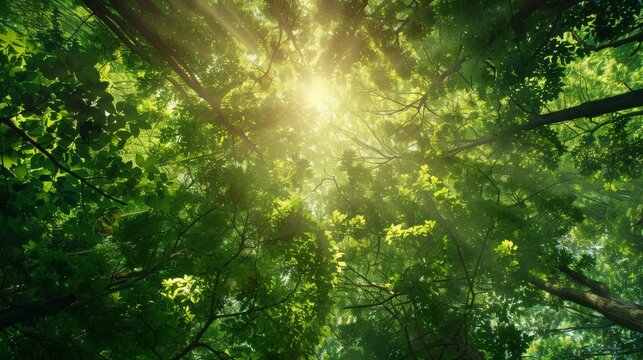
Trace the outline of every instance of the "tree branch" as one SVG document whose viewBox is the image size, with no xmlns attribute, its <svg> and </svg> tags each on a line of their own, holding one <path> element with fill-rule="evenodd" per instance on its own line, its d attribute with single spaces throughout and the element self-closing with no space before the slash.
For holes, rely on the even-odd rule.
<svg viewBox="0 0 643 360">
<path fill-rule="evenodd" d="M 194 75 L 189 70 L 185 64 L 181 64 L 173 54 L 159 35 L 148 27 L 140 16 L 135 13 L 126 3 L 119 1 L 111 1 L 112 6 L 122 17 L 126 22 L 146 39 L 156 50 L 162 57 L 171 69 L 202 99 L 207 103 L 215 115 L 217 122 L 225 128 L 230 133 L 241 139 L 253 151 L 259 153 L 257 146 L 248 137 L 245 133 L 228 121 L 221 108 L 220 102 L 213 98 L 206 90 Z M 105 13 L 101 19 L 120 40 L 133 38 L 133 36 L 125 36 L 126 29 L 121 27 L 120 31 L 105 21 Z M 94 12 L 103 5 L 99 1 L 93 0 L 84 0 L 84 3 Z M 142 54 L 131 46 L 131 41 L 124 40 L 124 43 L 140 56 Z M 150 58 L 143 53 L 142 59 L 149 62 Z M 109 13 L 110 18 L 116 16 Z"/>
<path fill-rule="evenodd" d="M 14 122 L 7 118 L 1 118 L 0 122 L 6 125 L 26 141 L 32 145 L 41 153 L 46 156 L 55 167 L 77 179 L 83 184 L 86 185 L 96 192 L 113 201 L 122 205 L 127 205 L 127 203 L 108 194 L 99 188 L 92 184 L 86 179 L 61 163 L 46 149 L 24 131 L 17 126 Z"/>
<path fill-rule="evenodd" d="M 619 111 L 643 106 L 643 89 L 639 89 L 630 92 L 598 100 L 586 102 L 577 106 L 545 114 L 541 114 L 530 116 L 528 121 L 521 125 L 515 126 L 502 132 L 489 135 L 476 140 L 471 140 L 468 144 L 446 151 L 452 155 L 477 147 L 481 145 L 492 143 L 501 139 L 506 139 L 522 132 L 545 126 L 585 117 L 591 118 Z"/>
<path fill-rule="evenodd" d="M 592 292 L 598 295 L 607 297 L 611 297 L 611 292 L 607 285 L 601 282 L 588 278 L 581 273 L 575 271 L 566 266 L 559 266 L 558 269 L 566 275 L 573 280 L 590 288 Z"/>
</svg>

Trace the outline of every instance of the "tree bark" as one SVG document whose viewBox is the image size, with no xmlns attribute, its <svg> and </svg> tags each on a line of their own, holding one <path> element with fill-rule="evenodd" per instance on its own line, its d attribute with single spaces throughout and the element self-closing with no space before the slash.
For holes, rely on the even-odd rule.
<svg viewBox="0 0 643 360">
<path fill-rule="evenodd" d="M 635 303 L 627 302 L 610 295 L 609 289 L 603 283 L 587 278 L 579 273 L 569 270 L 572 275 L 567 274 L 573 279 L 584 285 L 590 287 L 591 291 L 584 291 L 551 283 L 537 278 L 532 278 L 528 280 L 535 287 L 561 299 L 573 302 L 577 304 L 594 310 L 600 313 L 607 319 L 620 326 L 643 333 L 643 307 Z M 597 289 L 600 294 L 597 294 L 593 289 Z"/>
<path fill-rule="evenodd" d="M 470 142 L 468 144 L 449 150 L 448 153 L 454 155 L 460 152 L 474 148 L 481 145 L 492 143 L 498 140 L 512 136 L 522 132 L 553 124 L 560 123 L 584 117 L 591 118 L 614 112 L 635 108 L 643 106 L 643 89 L 638 89 L 626 93 L 598 100 L 591 101 L 569 108 L 545 114 L 532 115 L 526 123 L 509 129 L 501 133 L 492 134 Z"/>
<path fill-rule="evenodd" d="M 612 297 L 611 293 L 607 285 L 602 282 L 591 279 L 587 277 L 581 273 L 573 270 L 566 266 L 559 266 L 558 269 L 565 274 L 574 281 L 590 288 L 592 292 L 598 295 L 606 297 Z"/>
</svg>

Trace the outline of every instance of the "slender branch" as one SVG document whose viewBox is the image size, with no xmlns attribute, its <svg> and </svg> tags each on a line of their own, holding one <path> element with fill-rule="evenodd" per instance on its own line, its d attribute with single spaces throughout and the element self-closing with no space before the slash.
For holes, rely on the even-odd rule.
<svg viewBox="0 0 643 360">
<path fill-rule="evenodd" d="M 609 48 L 614 48 L 622 46 L 630 43 L 639 42 L 643 42 L 643 31 L 639 31 L 639 32 L 630 36 L 610 42 L 595 45 L 591 45 L 582 40 L 576 32 L 572 32 L 572 35 L 575 39 L 578 42 L 584 47 L 592 51 L 598 51 Z"/>
<path fill-rule="evenodd" d="M 358 309 L 369 308 L 379 306 L 384 304 L 392 300 L 396 297 L 400 295 L 400 293 L 393 293 L 388 297 L 380 301 L 374 302 L 375 303 L 363 304 L 351 305 L 343 307 L 342 309 L 346 310 L 351 309 Z"/>
<path fill-rule="evenodd" d="M 590 325 L 576 326 L 564 328 L 558 328 L 550 329 L 545 331 L 545 335 L 550 335 L 558 333 L 571 332 L 581 330 L 589 330 L 600 329 L 614 326 L 617 325 L 609 321 L 609 323 L 594 325 Z"/>
<path fill-rule="evenodd" d="M 148 27 L 140 16 L 135 13 L 126 3 L 118 1 L 111 1 L 111 5 L 122 17 L 122 19 L 139 33 L 151 44 L 162 57 L 171 69 L 202 99 L 206 102 L 214 113 L 216 117 L 217 122 L 221 125 L 230 133 L 240 138 L 253 151 L 259 153 L 257 146 L 248 137 L 245 133 L 231 123 L 226 117 L 221 108 L 221 104 L 209 94 L 199 81 L 195 75 L 191 73 L 185 64 L 181 64 L 158 34 Z M 97 13 L 101 19 L 115 35 L 136 53 L 144 60 L 149 62 L 151 58 L 134 48 L 132 40 L 133 36 L 128 36 L 127 31 L 122 24 L 119 29 L 104 18 L 107 16 L 112 20 L 117 17 L 106 9 L 101 9 L 105 7 L 100 1 L 92 0 L 84 0 L 84 3 L 93 11 L 108 12 L 101 16 Z"/>
<path fill-rule="evenodd" d="M 99 188 L 92 184 L 86 179 L 61 163 L 46 149 L 8 118 L 1 118 L 0 122 L 6 125 L 26 141 L 35 147 L 40 152 L 48 158 L 55 167 L 77 179 L 84 184 L 103 196 L 113 201 L 122 205 L 127 205 L 127 203 L 108 194 Z"/>
</svg>

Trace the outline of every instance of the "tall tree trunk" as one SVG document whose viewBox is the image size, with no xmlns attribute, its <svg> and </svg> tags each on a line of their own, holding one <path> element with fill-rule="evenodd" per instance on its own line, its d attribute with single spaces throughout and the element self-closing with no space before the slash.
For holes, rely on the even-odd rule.
<svg viewBox="0 0 643 360">
<path fill-rule="evenodd" d="M 573 302 L 577 304 L 594 310 L 600 313 L 607 319 L 620 326 L 636 331 L 643 332 L 643 307 L 635 303 L 624 301 L 613 296 L 605 284 L 595 280 L 590 279 L 579 273 L 565 267 L 560 269 L 573 280 L 581 284 L 590 288 L 590 291 L 584 291 L 551 283 L 541 279 L 533 278 L 528 280 L 533 286 L 561 299 Z"/>
<path fill-rule="evenodd" d="M 532 115 L 526 123 L 509 129 L 503 132 L 486 136 L 472 141 L 465 145 L 452 149 L 447 153 L 456 154 L 462 151 L 468 150 L 484 144 L 492 143 L 498 140 L 512 136 L 524 131 L 535 129 L 540 127 L 585 117 L 591 118 L 614 112 L 635 108 L 643 106 L 643 89 L 639 89 L 630 92 L 598 100 L 588 102 L 569 108 L 545 114 Z"/>
</svg>

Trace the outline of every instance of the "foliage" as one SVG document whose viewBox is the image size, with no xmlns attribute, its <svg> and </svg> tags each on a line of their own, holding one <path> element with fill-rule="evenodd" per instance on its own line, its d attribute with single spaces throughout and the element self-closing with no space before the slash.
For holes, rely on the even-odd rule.
<svg viewBox="0 0 643 360">
<path fill-rule="evenodd" d="M 0 346 L 0 358 L 206 359 L 392 359 L 639 358 L 643 331 L 642 240 L 643 69 L 640 0 L 463 1 L 375 0 L 159 1 L 59 0 L 52 2 L 14 1 L 0 3 Z"/>
</svg>

